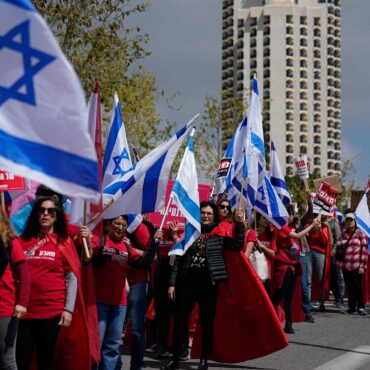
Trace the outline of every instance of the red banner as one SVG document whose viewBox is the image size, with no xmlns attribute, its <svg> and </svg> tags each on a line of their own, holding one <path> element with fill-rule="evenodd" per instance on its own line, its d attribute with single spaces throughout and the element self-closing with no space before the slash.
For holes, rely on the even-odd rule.
<svg viewBox="0 0 370 370">
<path fill-rule="evenodd" d="M 179 228 L 183 230 L 185 226 L 185 219 L 184 217 L 176 205 L 172 203 L 171 205 L 163 227 L 165 229 L 169 229 L 169 224 L 173 221 L 177 221 L 179 224 Z M 200 202 L 210 199 L 211 190 L 211 186 L 204 184 L 199 184 L 198 186 L 199 192 Z M 164 209 L 160 212 L 150 213 L 148 215 L 148 219 L 155 227 L 159 227 L 162 221 L 164 213 Z M 174 181 L 170 180 L 168 183 L 166 194 L 165 205 L 167 206 L 170 194 L 171 193 Z"/>
<path fill-rule="evenodd" d="M 14 174 L 1 170 L 0 171 L 0 191 L 19 190 L 23 190 L 25 187 L 25 183 L 24 178 L 19 176 L 15 176 Z"/>
</svg>

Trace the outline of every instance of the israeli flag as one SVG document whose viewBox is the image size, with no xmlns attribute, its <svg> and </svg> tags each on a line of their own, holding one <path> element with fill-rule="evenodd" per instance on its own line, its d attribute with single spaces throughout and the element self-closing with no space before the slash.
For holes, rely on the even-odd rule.
<svg viewBox="0 0 370 370">
<path fill-rule="evenodd" d="M 262 184 L 257 191 L 254 205 L 254 209 L 263 215 L 275 226 L 279 229 L 286 224 L 288 219 L 289 215 L 284 205 L 276 192 L 269 179 L 266 175 L 264 175 Z"/>
<path fill-rule="evenodd" d="M 106 143 L 103 164 L 103 187 L 107 186 L 115 180 L 119 180 L 126 172 L 130 171 L 132 167 L 132 163 L 126 133 L 125 126 L 122 118 L 119 100 L 117 93 L 114 93 L 114 105 L 110 127 Z M 128 216 L 128 224 L 127 231 L 130 233 L 136 232 L 135 231 L 142 221 L 142 215 L 130 214 Z M 106 213 L 103 217 L 107 217 Z"/>
<path fill-rule="evenodd" d="M 193 136 L 196 129 L 193 129 L 190 136 L 177 176 L 172 189 L 171 195 L 173 202 L 183 214 L 186 220 L 184 233 L 182 239 L 170 250 L 169 255 L 178 255 L 182 256 L 193 243 L 198 239 L 201 234 L 200 215 L 199 192 L 193 145 Z"/>
<path fill-rule="evenodd" d="M 272 140 L 270 144 L 271 149 L 270 156 L 270 179 L 271 183 L 282 202 L 285 206 L 291 204 L 291 198 L 281 167 L 274 143 Z"/>
<path fill-rule="evenodd" d="M 252 90 L 249 111 L 248 116 L 249 120 L 249 124 L 251 132 L 251 150 L 254 156 L 258 159 L 258 163 L 262 166 L 263 169 L 266 169 L 265 151 L 263 131 L 262 118 L 261 100 L 259 95 L 258 82 L 255 76 L 252 83 Z"/>
<path fill-rule="evenodd" d="M 133 213 L 140 214 L 162 210 L 164 207 L 164 201 L 169 177 L 172 164 L 181 145 L 185 134 L 189 131 L 192 124 L 198 116 L 197 114 L 171 138 L 154 149 L 138 162 L 127 172 L 120 178 L 114 181 L 103 190 L 104 204 L 114 202 L 105 212 L 105 218 L 113 218 L 119 215 Z"/>
<path fill-rule="evenodd" d="M 370 214 L 368 204 L 368 194 L 369 188 L 367 188 L 364 195 L 361 200 L 355 212 L 355 216 L 357 224 L 366 234 L 370 239 Z"/>
<path fill-rule="evenodd" d="M 233 136 L 226 150 L 223 158 L 220 163 L 226 162 L 225 161 L 229 163 L 229 167 L 227 173 L 223 176 L 216 176 L 215 181 L 215 191 L 219 198 L 226 192 L 228 193 L 231 188 L 231 184 L 232 180 L 236 174 L 241 170 L 243 163 L 243 155 L 245 148 L 245 143 L 247 132 L 248 120 L 245 116 L 240 123 Z"/>
<path fill-rule="evenodd" d="M 114 95 L 114 107 L 109 132 L 106 143 L 103 164 L 103 187 L 105 187 L 117 179 L 121 178 L 125 173 L 131 169 L 132 163 L 128 144 L 126 134 L 125 126 L 122 118 L 119 100 L 116 92 Z"/>
<path fill-rule="evenodd" d="M 0 168 L 42 183 L 60 193 L 98 202 L 100 196 L 97 159 L 93 143 L 88 132 L 86 103 L 80 83 L 73 69 L 64 56 L 56 40 L 45 22 L 35 9 L 29 0 L 0 0 Z"/>
</svg>

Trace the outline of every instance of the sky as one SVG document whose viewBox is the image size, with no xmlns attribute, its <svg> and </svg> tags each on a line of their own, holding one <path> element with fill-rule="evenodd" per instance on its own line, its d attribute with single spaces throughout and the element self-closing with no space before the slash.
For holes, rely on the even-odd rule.
<svg viewBox="0 0 370 370">
<path fill-rule="evenodd" d="M 206 94 L 216 96 L 220 94 L 221 84 L 222 0 L 151 0 L 149 11 L 131 17 L 130 23 L 140 26 L 151 37 L 147 48 L 152 54 L 142 63 L 157 79 L 158 88 L 165 91 L 167 97 L 176 96 L 168 103 L 164 97 L 158 104 L 158 109 L 163 120 L 170 119 L 182 124 L 197 113 L 202 113 Z M 356 172 L 353 177 L 356 181 L 356 185 L 361 188 L 365 186 L 370 173 L 370 71 L 370 49 L 369 45 L 370 35 L 370 3 L 366 0 L 342 0 L 342 159 L 351 159 L 356 168 Z"/>
</svg>

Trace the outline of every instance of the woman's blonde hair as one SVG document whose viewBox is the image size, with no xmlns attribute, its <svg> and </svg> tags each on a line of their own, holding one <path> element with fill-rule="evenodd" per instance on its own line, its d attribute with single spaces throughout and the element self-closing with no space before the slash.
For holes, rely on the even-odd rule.
<svg viewBox="0 0 370 370">
<path fill-rule="evenodd" d="M 15 238 L 15 234 L 11 227 L 7 214 L 4 211 L 2 207 L 0 207 L 0 236 L 4 244 L 7 245 L 10 240 Z"/>
</svg>

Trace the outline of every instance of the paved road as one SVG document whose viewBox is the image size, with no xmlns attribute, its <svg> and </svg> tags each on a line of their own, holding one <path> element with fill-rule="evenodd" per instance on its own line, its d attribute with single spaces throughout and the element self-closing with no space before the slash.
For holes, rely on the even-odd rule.
<svg viewBox="0 0 370 370">
<path fill-rule="evenodd" d="M 210 363 L 210 369 L 221 370 L 245 369 L 268 370 L 370 370 L 370 315 L 365 317 L 344 315 L 336 308 L 328 302 L 326 313 L 313 313 L 316 321 L 314 324 L 300 323 L 294 325 L 295 335 L 289 335 L 289 345 L 285 349 L 271 355 L 241 364 L 228 364 Z M 146 355 L 145 361 L 148 369 L 160 369 L 160 362 Z M 197 361 L 190 361 L 182 364 L 182 369 L 196 369 Z M 129 370 L 129 356 L 123 355 L 124 370 Z"/>
</svg>

